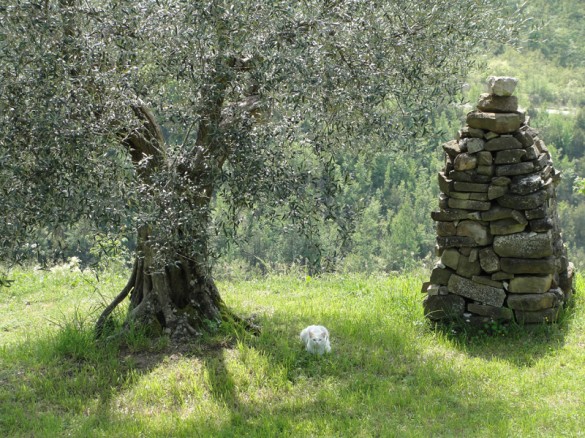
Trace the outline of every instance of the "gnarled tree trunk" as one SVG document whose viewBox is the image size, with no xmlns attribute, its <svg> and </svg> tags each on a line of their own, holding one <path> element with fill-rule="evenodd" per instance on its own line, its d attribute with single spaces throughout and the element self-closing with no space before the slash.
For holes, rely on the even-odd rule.
<svg viewBox="0 0 585 438">
<path fill-rule="evenodd" d="M 139 252 L 142 256 L 137 257 L 131 277 L 131 286 L 130 305 L 127 321 L 131 323 L 137 323 L 143 326 L 156 328 L 160 327 L 161 331 L 171 335 L 175 338 L 180 338 L 198 334 L 200 328 L 205 321 L 220 322 L 225 308 L 213 279 L 206 273 L 206 269 L 201 264 L 183 257 L 174 264 L 159 268 L 154 267 L 152 250 L 149 246 L 148 235 L 148 230 L 144 228 L 139 232 Z"/>
<path fill-rule="evenodd" d="M 176 339 L 181 339 L 199 334 L 200 330 L 207 320 L 219 323 L 228 313 L 210 274 L 204 249 L 196 259 L 178 255 L 173 262 L 161 267 L 161 262 L 157 258 L 156 250 L 150 239 L 151 226 L 144 225 L 138 231 L 136 256 L 129 281 L 123 290 L 103 312 L 95 326 L 98 337 L 103 333 L 104 326 L 112 311 L 130 294 L 129 310 L 125 322 L 126 326 L 133 324 L 144 328 L 154 335 L 167 334 Z M 138 177 L 148 185 L 151 178 L 162 166 L 166 166 L 165 147 L 161 131 L 152 114 L 147 108 L 139 106 L 133 109 L 143 123 L 143 128 L 124 137 L 124 141 L 134 162 L 137 166 Z M 210 202 L 213 186 L 205 171 L 196 167 L 191 170 L 201 190 L 197 200 L 198 207 L 207 208 Z M 145 157 L 149 158 L 147 165 L 138 165 Z M 200 243 L 203 247 L 206 240 L 203 235 Z M 201 221 L 209 220 L 206 215 L 202 215 Z M 181 230 L 177 229 L 177 234 L 181 235 Z"/>
</svg>

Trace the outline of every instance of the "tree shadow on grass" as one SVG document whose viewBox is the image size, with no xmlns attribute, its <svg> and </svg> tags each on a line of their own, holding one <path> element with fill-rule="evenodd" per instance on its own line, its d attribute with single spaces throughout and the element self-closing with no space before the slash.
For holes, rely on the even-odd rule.
<svg viewBox="0 0 585 438">
<path fill-rule="evenodd" d="M 517 410 L 504 395 L 478 384 L 451 360 L 431 353 L 411 342 L 414 336 L 432 336 L 421 329 L 386 329 L 373 318 L 340 321 L 337 314 L 330 317 L 333 353 L 320 357 L 307 354 L 298 339 L 298 331 L 307 324 L 303 318 L 275 313 L 260 321 L 264 331 L 257 337 L 242 337 L 237 348 L 234 343 L 198 344 L 138 352 L 105 348 L 85 343 L 86 339 L 67 344 L 68 334 L 58 334 L 56 338 L 30 340 L 28 344 L 4 348 L 0 356 L 8 364 L 0 374 L 0 419 L 0 429 L 5 436 L 42 434 L 58 436 L 67 433 L 79 434 L 95 431 L 105 435 L 119 432 L 113 427 L 131 421 L 133 431 L 141 431 L 147 436 L 205 436 L 350 435 L 377 436 L 455 434 L 466 423 L 466 432 L 497 432 L 503 434 L 514 432 L 514 425 L 502 413 Z M 222 420 L 208 421 L 205 415 L 176 415 L 173 421 L 153 422 L 117 401 L 119 395 L 134 388 L 158 370 L 164 374 L 164 361 L 185 359 L 201 365 L 207 378 L 195 383 L 206 387 L 207 394 L 224 414 Z M 565 327 L 542 332 L 516 332 L 506 337 L 481 338 L 465 343 L 458 337 L 453 344 L 465 355 L 487 359 L 500 358 L 517 368 L 527 367 L 563 344 Z M 162 415 L 153 394 L 153 415 Z M 259 381 L 247 387 L 246 373 Z M 245 370 L 241 376 L 233 371 L 234 363 Z M 244 354 L 255 355 L 255 361 L 246 362 Z"/>
</svg>

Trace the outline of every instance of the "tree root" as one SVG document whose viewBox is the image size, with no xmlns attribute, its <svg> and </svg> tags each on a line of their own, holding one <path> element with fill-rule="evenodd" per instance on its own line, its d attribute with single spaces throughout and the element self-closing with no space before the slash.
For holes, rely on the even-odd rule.
<svg viewBox="0 0 585 438">
<path fill-rule="evenodd" d="M 98 340 L 102 336 L 104 328 L 108 319 L 111 314 L 115 309 L 128 295 L 132 291 L 134 287 L 137 275 L 138 267 L 138 261 L 136 260 L 133 266 L 132 273 L 126 285 L 123 289 L 114 299 L 103 311 L 97 321 L 95 325 L 95 335 Z"/>
</svg>

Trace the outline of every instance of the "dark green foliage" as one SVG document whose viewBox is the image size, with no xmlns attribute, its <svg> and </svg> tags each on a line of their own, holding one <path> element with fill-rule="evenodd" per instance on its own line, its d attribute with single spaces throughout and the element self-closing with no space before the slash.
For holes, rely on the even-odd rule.
<svg viewBox="0 0 585 438">
<path fill-rule="evenodd" d="M 215 231 L 231 235 L 244 207 L 270 218 L 284 217 L 312 243 L 318 221 L 324 218 L 334 223 L 343 249 L 352 213 L 336 200 L 357 154 L 409 145 L 410 139 L 423 135 L 437 105 L 449 102 L 459 88 L 461 79 L 473 64 L 472 50 L 487 40 L 509 41 L 514 35 L 509 24 L 518 18 L 501 10 L 499 1 L 372 1 L 182 2 L 78 2 L 74 0 L 47 1 L 41 4 L 9 0 L 0 18 L 0 198 L 4 201 L 0 213 L 1 259 L 14 261 L 29 257 L 42 249 L 37 243 L 39 230 L 53 231 L 83 222 L 90 233 L 128 237 L 139 229 L 148 229 L 148 244 L 159 265 L 170 263 L 179 255 L 209 264 L 208 237 Z M 210 222 L 214 199 L 221 199 L 226 213 L 221 221 Z M 319 247 L 314 249 L 311 264 L 323 265 Z"/>
</svg>

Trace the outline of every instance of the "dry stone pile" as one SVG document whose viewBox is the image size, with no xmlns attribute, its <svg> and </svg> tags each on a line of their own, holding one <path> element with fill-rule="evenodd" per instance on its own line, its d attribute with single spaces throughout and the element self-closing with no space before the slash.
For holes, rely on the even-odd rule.
<svg viewBox="0 0 585 438">
<path fill-rule="evenodd" d="M 467 124 L 458 134 L 457 139 L 444 144 L 445 167 L 437 176 L 440 189 L 439 210 L 432 213 L 437 232 L 437 250 L 440 260 L 431 273 L 430 281 L 423 285 L 425 315 L 432 320 L 461 319 L 475 325 L 480 325 L 494 321 L 516 321 L 520 323 L 554 322 L 563 306 L 572 296 L 574 266 L 568 261 L 559 226 L 555 190 L 561 174 L 554 168 L 547 148 L 534 129 L 530 127 L 524 112 L 519 110 L 517 97 L 512 96 L 518 80 L 508 77 L 491 77 L 488 81 L 489 94 L 481 94 L 476 110 L 467 114 Z"/>
</svg>

